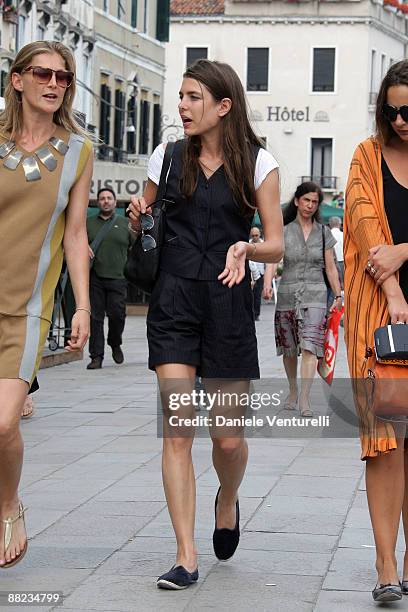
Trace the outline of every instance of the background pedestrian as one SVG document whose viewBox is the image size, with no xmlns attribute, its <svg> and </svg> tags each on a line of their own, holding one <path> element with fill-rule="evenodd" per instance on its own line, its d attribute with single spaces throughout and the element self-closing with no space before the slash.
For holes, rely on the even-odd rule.
<svg viewBox="0 0 408 612">
<path fill-rule="evenodd" d="M 299 185 L 294 196 L 283 212 L 285 226 L 284 230 L 285 248 L 282 274 L 279 285 L 277 302 L 275 312 L 275 335 L 277 354 L 283 356 L 283 361 L 289 384 L 289 393 L 284 402 L 284 409 L 295 410 L 299 400 L 299 409 L 302 416 L 313 416 L 309 397 L 316 370 L 317 359 L 323 356 L 324 337 L 326 325 L 326 308 L 327 290 L 323 273 L 324 267 L 335 297 L 332 307 L 341 307 L 342 301 L 338 274 L 333 255 L 335 240 L 329 229 L 318 222 L 318 208 L 323 199 L 323 195 L 319 186 L 312 182 L 306 182 Z M 299 395 L 297 375 L 298 358 L 301 354 L 300 372 L 301 386 Z M 268 266 L 265 281 L 266 288 L 271 285 L 271 270 Z"/>
<path fill-rule="evenodd" d="M 105 342 L 104 329 L 105 315 L 108 319 L 108 329 L 107 344 L 111 347 L 113 360 L 118 364 L 123 363 L 124 357 L 121 345 L 126 316 L 127 281 L 124 276 L 124 270 L 129 250 L 133 241 L 127 219 L 116 213 L 116 195 L 112 188 L 101 188 L 98 192 L 97 197 L 100 214 L 87 218 L 87 229 L 89 245 L 89 255 L 91 259 L 90 286 L 91 313 L 91 332 L 89 346 L 91 361 L 87 366 L 88 370 L 101 369 L 104 356 Z"/>
<path fill-rule="evenodd" d="M 265 270 L 265 263 L 261 262 L 253 262 L 250 259 L 251 263 L 250 265 L 254 270 L 255 277 L 252 289 L 253 293 L 254 309 L 254 313 L 255 321 L 258 321 L 260 317 L 261 304 L 261 300 L 263 287 L 263 282 Z M 252 227 L 250 234 L 250 243 L 257 244 L 263 242 L 260 229 L 257 227 Z"/>
</svg>

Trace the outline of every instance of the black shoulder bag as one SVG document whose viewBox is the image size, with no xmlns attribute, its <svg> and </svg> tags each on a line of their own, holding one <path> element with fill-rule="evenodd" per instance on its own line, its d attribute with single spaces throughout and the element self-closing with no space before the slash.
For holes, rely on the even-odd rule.
<svg viewBox="0 0 408 612">
<path fill-rule="evenodd" d="M 141 217 L 141 232 L 137 237 L 129 253 L 124 272 L 126 279 L 132 284 L 147 293 L 151 293 L 155 284 L 159 273 L 161 249 L 163 245 L 165 232 L 165 217 L 166 203 L 165 196 L 167 184 L 167 175 L 169 170 L 175 143 L 170 141 L 166 147 L 160 178 L 157 194 L 157 199 L 153 206 L 151 217 L 145 216 L 147 223 L 143 222 L 143 214 Z"/>
<path fill-rule="evenodd" d="M 325 235 L 324 226 L 322 223 L 322 231 L 323 251 L 323 269 L 322 269 L 324 280 L 325 283 L 327 288 L 330 289 L 331 287 L 327 274 L 325 264 Z"/>
<path fill-rule="evenodd" d="M 90 258 L 90 268 L 92 269 L 94 265 L 96 258 L 97 251 L 99 247 L 113 226 L 119 216 L 115 213 L 109 221 L 105 221 L 103 225 L 98 232 L 91 244 L 89 245 L 92 250 L 94 254 L 94 258 Z M 67 269 L 65 274 L 68 274 Z"/>
</svg>

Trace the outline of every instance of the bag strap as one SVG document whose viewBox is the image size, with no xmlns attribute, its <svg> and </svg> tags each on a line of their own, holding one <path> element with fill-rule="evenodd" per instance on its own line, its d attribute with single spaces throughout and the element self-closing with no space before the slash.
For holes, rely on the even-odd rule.
<svg viewBox="0 0 408 612">
<path fill-rule="evenodd" d="M 323 250 L 323 257 L 324 259 L 325 247 L 325 235 L 324 226 L 322 223 L 322 234 Z"/>
<path fill-rule="evenodd" d="M 168 142 L 166 146 L 160 177 L 157 193 L 156 199 L 159 201 L 157 207 L 165 211 L 166 207 L 166 203 L 162 201 L 166 193 L 168 172 L 172 161 L 173 154 L 175 146 L 175 142 Z"/>
<path fill-rule="evenodd" d="M 110 230 L 113 226 L 119 215 L 115 214 L 109 221 L 104 223 L 104 224 L 98 232 L 94 239 L 90 245 L 90 247 L 94 253 L 95 257 L 98 249 L 100 245 Z"/>
</svg>

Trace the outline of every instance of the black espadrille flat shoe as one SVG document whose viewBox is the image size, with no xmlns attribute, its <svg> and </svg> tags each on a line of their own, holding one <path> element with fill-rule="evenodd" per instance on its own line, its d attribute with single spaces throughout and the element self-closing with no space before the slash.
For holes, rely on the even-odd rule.
<svg viewBox="0 0 408 612">
<path fill-rule="evenodd" d="M 402 599 L 402 593 L 401 584 L 396 585 L 394 584 L 384 584 L 386 585 L 379 584 L 373 589 L 372 594 L 374 601 L 383 603 L 384 602 L 389 602 L 398 601 Z"/>
<path fill-rule="evenodd" d="M 173 566 L 169 571 L 159 577 L 157 581 L 157 587 L 170 590 L 180 590 L 188 588 L 192 584 L 196 583 L 199 577 L 198 568 L 193 572 L 189 572 L 182 566 Z"/>
<path fill-rule="evenodd" d="M 216 525 L 216 516 L 218 499 L 221 487 L 218 490 L 215 501 L 215 527 L 213 535 L 213 546 L 216 557 L 222 561 L 227 561 L 233 556 L 239 543 L 240 535 L 239 522 L 240 518 L 239 501 L 236 502 L 236 524 L 234 529 L 222 528 L 218 529 Z"/>
</svg>

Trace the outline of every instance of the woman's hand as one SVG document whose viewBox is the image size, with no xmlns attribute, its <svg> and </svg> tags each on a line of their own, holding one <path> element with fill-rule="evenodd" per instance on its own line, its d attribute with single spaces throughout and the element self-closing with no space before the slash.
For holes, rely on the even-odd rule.
<svg viewBox="0 0 408 612">
<path fill-rule="evenodd" d="M 369 252 L 368 264 L 376 271 L 372 276 L 376 283 L 380 285 L 400 268 L 406 259 L 406 244 L 400 244 L 398 245 L 378 245 L 370 249 Z"/>
<path fill-rule="evenodd" d="M 340 311 L 342 307 L 342 297 L 339 297 L 334 300 L 332 305 L 329 310 L 330 314 L 331 313 L 335 310 L 336 310 Z"/>
<path fill-rule="evenodd" d="M 388 309 L 392 324 L 399 322 L 408 323 L 408 305 L 401 292 L 401 295 L 387 298 L 388 304 Z"/>
<path fill-rule="evenodd" d="M 71 336 L 69 341 L 68 339 L 68 346 L 66 346 L 66 351 L 73 352 L 81 351 L 84 347 L 89 337 L 90 323 L 90 314 L 85 309 L 76 311 L 72 319 L 71 328 Z"/>
<path fill-rule="evenodd" d="M 131 202 L 127 208 L 127 212 L 129 212 L 129 217 L 130 223 L 134 231 L 140 231 L 140 215 L 146 213 L 151 214 L 151 207 L 147 205 L 146 201 L 144 197 L 138 198 L 135 196 L 131 196 Z"/>
<path fill-rule="evenodd" d="M 265 284 L 263 288 L 262 297 L 266 300 L 271 300 L 272 298 L 273 293 L 272 286 L 265 286 Z"/>
<path fill-rule="evenodd" d="M 230 288 L 234 285 L 240 283 L 243 279 L 245 275 L 245 265 L 248 242 L 240 241 L 230 246 L 227 253 L 225 267 L 222 273 L 218 276 L 218 280 L 222 280 L 222 283 Z"/>
</svg>

